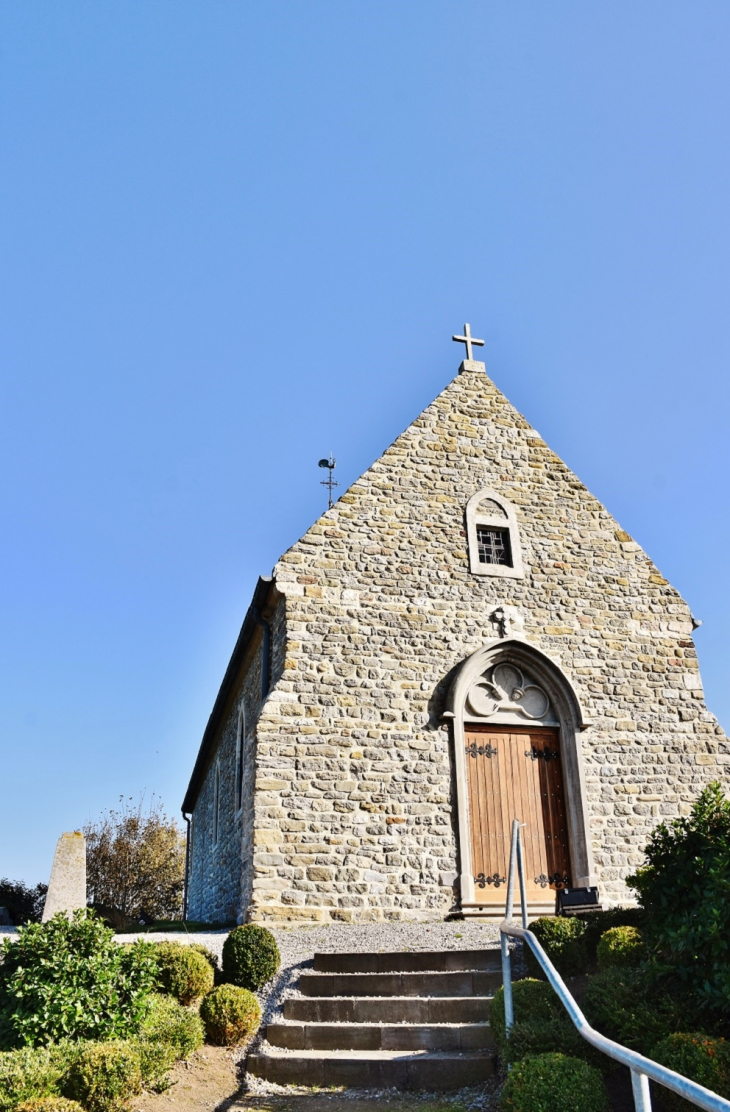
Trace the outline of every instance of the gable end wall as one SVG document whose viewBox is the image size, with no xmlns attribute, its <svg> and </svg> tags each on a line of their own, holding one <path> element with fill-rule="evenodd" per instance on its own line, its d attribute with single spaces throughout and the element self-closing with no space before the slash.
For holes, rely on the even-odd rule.
<svg viewBox="0 0 730 1112">
<path fill-rule="evenodd" d="M 254 875 L 247 915 L 258 920 L 358 920 L 439 918 L 454 908 L 457 862 L 451 742 L 439 721 L 451 672 L 496 633 L 489 617 L 496 605 L 516 606 L 525 620 L 524 638 L 559 664 L 580 697 L 591 727 L 580 735 L 593 854 L 602 896 L 608 902 L 628 899 L 623 877 L 639 864 L 648 832 L 659 820 L 685 811 L 702 785 L 725 774 L 729 751 L 726 737 L 704 704 L 688 607 L 640 548 L 481 372 L 461 374 L 279 562 L 275 570 L 277 589 L 287 597 L 281 675 L 259 717 L 256 771 Z M 500 579 L 470 574 L 463 513 L 470 497 L 485 486 L 497 490 L 515 506 L 522 538 L 525 578 Z"/>
</svg>

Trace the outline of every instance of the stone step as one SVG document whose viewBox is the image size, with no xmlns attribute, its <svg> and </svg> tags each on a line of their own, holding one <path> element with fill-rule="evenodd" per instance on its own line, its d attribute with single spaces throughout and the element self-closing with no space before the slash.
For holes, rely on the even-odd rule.
<svg viewBox="0 0 730 1112">
<path fill-rule="evenodd" d="M 488 1021 L 491 996 L 394 997 L 290 997 L 283 1002 L 283 1015 L 286 1020 L 308 1023 L 395 1023 L 428 1024 L 476 1023 Z"/>
<path fill-rule="evenodd" d="M 472 970 L 500 971 L 500 953 L 497 948 L 475 950 L 349 953 L 315 953 L 313 968 L 315 972 L 352 974 L 361 973 L 423 972 L 436 971 L 440 972 Z"/>
<path fill-rule="evenodd" d="M 299 988 L 302 995 L 313 997 L 372 996 L 439 996 L 458 997 L 491 995 L 501 984 L 501 973 L 497 971 L 467 971 L 415 973 L 374 973 L 350 974 L 305 972 L 301 974 Z"/>
<path fill-rule="evenodd" d="M 442 1090 L 477 1085 L 486 1080 L 494 1071 L 493 1056 L 483 1051 L 462 1052 L 452 1051 L 431 1052 L 389 1051 L 342 1051 L 302 1050 L 293 1052 L 273 1049 L 248 1054 L 246 1066 L 248 1072 L 273 1083 L 326 1087 L 398 1088 L 404 1090 Z"/>
<path fill-rule="evenodd" d="M 413 1024 L 401 1023 L 391 1024 L 369 1023 L 307 1023 L 285 1022 L 269 1024 L 266 1029 L 266 1041 L 273 1046 L 296 1050 L 394 1050 L 470 1051 L 480 1049 L 494 1049 L 494 1039 L 488 1022 L 465 1024 Z"/>
</svg>

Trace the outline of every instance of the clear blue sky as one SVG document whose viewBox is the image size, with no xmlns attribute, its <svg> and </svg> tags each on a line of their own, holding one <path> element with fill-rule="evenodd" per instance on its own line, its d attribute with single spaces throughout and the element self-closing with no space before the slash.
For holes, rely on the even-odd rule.
<svg viewBox="0 0 730 1112">
<path fill-rule="evenodd" d="M 486 341 L 485 358 L 494 381 L 648 552 L 704 622 L 696 638 L 710 708 L 730 727 L 728 550 L 730 198 L 730 6 L 726 0 L 516 0 L 371 0 L 256 3 L 239 0 L 7 1 L 0 5 L 1 466 L 0 719 L 2 802 L 0 877 L 47 880 L 56 838 L 127 795 L 156 792 L 177 813 L 210 709 L 255 583 L 327 505 L 316 460 L 332 450 L 343 485 L 354 480 L 455 374 L 461 353 L 449 338 L 467 319 Z"/>
</svg>

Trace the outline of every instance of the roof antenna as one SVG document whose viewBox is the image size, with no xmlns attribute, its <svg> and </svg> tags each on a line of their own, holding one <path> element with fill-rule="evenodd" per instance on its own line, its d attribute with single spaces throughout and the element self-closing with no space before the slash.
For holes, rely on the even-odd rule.
<svg viewBox="0 0 730 1112">
<path fill-rule="evenodd" d="M 321 485 L 328 486 L 329 498 L 329 504 L 328 508 L 331 509 L 333 505 L 332 492 L 333 488 L 341 485 L 333 479 L 333 471 L 336 466 L 336 461 L 330 452 L 329 459 L 320 459 L 317 466 L 329 469 L 328 479 L 321 482 Z"/>
</svg>

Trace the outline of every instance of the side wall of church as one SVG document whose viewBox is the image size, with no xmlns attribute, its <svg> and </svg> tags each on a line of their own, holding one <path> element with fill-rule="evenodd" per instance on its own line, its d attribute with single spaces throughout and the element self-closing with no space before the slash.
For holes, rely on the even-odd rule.
<svg viewBox="0 0 730 1112">
<path fill-rule="evenodd" d="M 216 745 L 193 811 L 188 911 L 189 919 L 203 921 L 234 921 L 244 911 L 250 893 L 253 828 L 252 818 L 255 775 L 256 727 L 261 705 L 262 637 L 259 633 L 244 665 L 239 683 L 218 733 Z M 245 722 L 241 806 L 236 806 L 236 766 L 238 723 L 242 708 Z M 219 777 L 218 838 L 215 842 L 214 810 L 216 769 Z"/>
<path fill-rule="evenodd" d="M 580 735 L 592 848 L 602 896 L 610 902 L 628 898 L 624 878 L 640 861 L 648 833 L 657 822 L 684 812 L 703 784 L 726 773 L 729 750 L 725 735 L 705 708 L 688 607 L 644 553 L 481 372 L 472 370 L 459 375 L 389 449 L 283 557 L 275 570 L 277 587 L 286 597 L 287 628 L 278 630 L 283 668 L 258 720 L 253 875 L 248 916 L 254 920 L 356 920 L 440 918 L 454 906 L 453 874 L 458 872 L 451 742 L 439 721 L 450 672 L 495 634 L 489 616 L 497 605 L 516 606 L 524 619 L 524 639 L 559 663 L 581 700 L 591 727 Z M 470 497 L 483 488 L 494 488 L 516 507 L 521 533 L 525 578 L 496 578 L 470 574 L 463 512 Z M 214 853 L 210 855 L 195 907 L 224 907 Z"/>
</svg>

